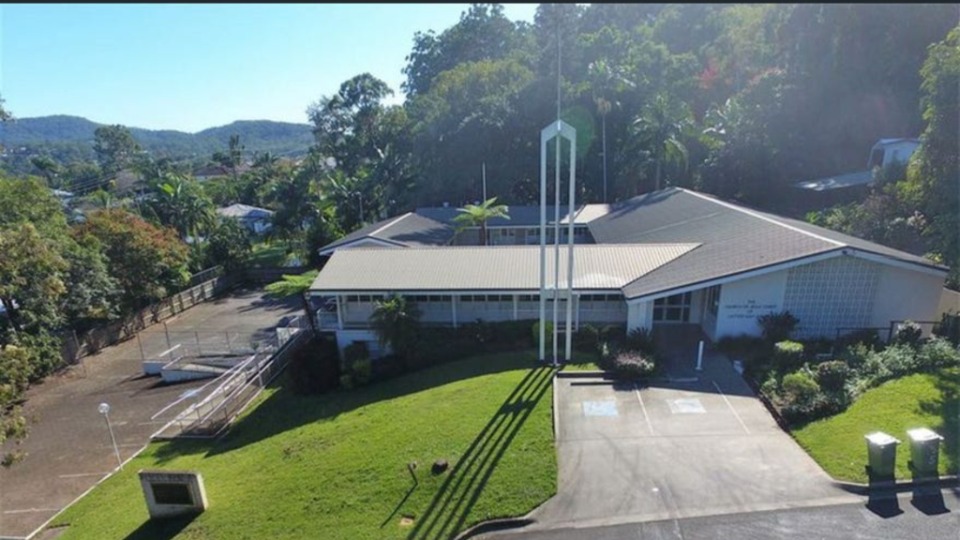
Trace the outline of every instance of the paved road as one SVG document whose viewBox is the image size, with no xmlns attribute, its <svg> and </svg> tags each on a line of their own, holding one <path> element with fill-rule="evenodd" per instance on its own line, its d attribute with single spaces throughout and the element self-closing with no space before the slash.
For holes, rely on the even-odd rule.
<svg viewBox="0 0 960 540">
<path fill-rule="evenodd" d="M 815 462 L 780 428 L 723 356 L 706 359 L 707 368 L 698 381 L 662 383 L 643 388 L 598 380 L 558 379 L 556 386 L 559 419 L 558 448 L 559 473 L 558 494 L 532 514 L 539 528 L 558 528 L 575 521 L 579 526 L 624 522 L 645 521 L 851 502 L 856 498 L 837 488 Z"/>
<path fill-rule="evenodd" d="M 127 459 L 140 449 L 167 418 L 150 419 L 152 415 L 186 391 L 203 383 L 196 382 L 173 385 L 160 385 L 157 378 L 142 376 L 138 342 L 134 339 L 106 349 L 84 360 L 83 365 L 65 371 L 30 389 L 24 409 L 32 430 L 21 448 L 28 453 L 26 459 L 7 470 L 0 468 L 0 537 L 25 537 L 117 466 L 104 418 L 96 412 L 98 403 L 107 402 L 112 406 L 110 414 L 122 459 Z M 214 337 L 230 334 L 235 340 L 265 334 L 284 316 L 297 313 L 297 302 L 266 301 L 261 291 L 242 291 L 193 307 L 167 323 L 172 340 L 196 339 L 197 333 L 211 345 Z M 142 333 L 141 343 L 148 353 L 168 347 L 162 328 Z"/>
<path fill-rule="evenodd" d="M 960 540 L 960 498 L 955 490 L 947 490 L 941 493 L 915 495 L 910 493 L 902 494 L 898 498 L 850 504 L 737 514 L 580 528 L 553 529 L 548 531 L 521 530 L 487 534 L 478 538 L 529 540 L 618 540 L 622 539 L 645 540 L 779 540 L 784 539 L 807 540 L 811 539 L 828 540 Z"/>
</svg>

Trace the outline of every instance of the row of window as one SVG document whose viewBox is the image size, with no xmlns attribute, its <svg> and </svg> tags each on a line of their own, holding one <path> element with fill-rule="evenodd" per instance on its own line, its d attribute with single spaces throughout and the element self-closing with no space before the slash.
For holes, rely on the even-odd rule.
<svg viewBox="0 0 960 540">
<path fill-rule="evenodd" d="M 460 302 L 513 302 L 513 295 L 460 295 L 458 298 Z M 587 294 L 579 296 L 580 302 L 618 302 L 623 301 L 622 295 L 614 294 Z M 411 295 L 406 297 L 409 301 L 419 303 L 432 303 L 451 302 L 452 297 L 448 295 Z M 387 295 L 349 295 L 345 297 L 347 302 L 354 303 L 369 303 L 384 300 Z M 539 295 L 518 295 L 518 302 L 539 302 Z M 552 301 L 549 292 L 546 300 Z"/>
</svg>

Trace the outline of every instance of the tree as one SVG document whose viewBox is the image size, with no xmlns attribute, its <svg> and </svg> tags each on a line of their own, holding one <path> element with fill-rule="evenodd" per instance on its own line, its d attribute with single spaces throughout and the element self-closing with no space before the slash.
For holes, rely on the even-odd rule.
<svg viewBox="0 0 960 540">
<path fill-rule="evenodd" d="M 370 317 L 370 323 L 377 335 L 381 346 L 393 348 L 393 352 L 405 360 L 411 359 L 416 353 L 416 347 L 419 335 L 419 320 L 421 313 L 415 303 L 409 302 L 405 297 L 397 295 L 376 303 L 374 310 Z"/>
<path fill-rule="evenodd" d="M 458 230 L 461 231 L 467 227 L 475 226 L 479 228 L 479 240 L 482 245 L 489 245 L 489 240 L 487 232 L 486 223 L 489 219 L 497 218 L 510 219 L 508 206 L 504 205 L 496 205 L 497 196 L 486 200 L 480 205 L 469 204 L 456 210 L 461 213 L 454 218 L 454 222 L 458 223 Z"/>
<path fill-rule="evenodd" d="M 48 186 L 52 188 L 62 188 L 64 184 L 62 176 L 63 172 L 63 167 L 49 156 L 35 156 L 31 158 L 31 163 L 39 174 L 45 179 Z"/>
<path fill-rule="evenodd" d="M 184 241 L 191 237 L 194 244 L 198 244 L 201 234 L 211 227 L 215 221 L 213 204 L 196 182 L 178 174 L 164 173 L 159 180 L 152 183 L 151 190 L 154 196 L 150 205 L 161 224 L 175 229 Z"/>
<path fill-rule="evenodd" d="M 173 229 L 157 227 L 122 209 L 115 208 L 90 212 L 85 222 L 74 229 L 73 234 L 78 240 L 90 235 L 98 240 L 105 254 L 110 275 L 116 279 L 121 289 L 120 304 L 127 312 L 142 308 L 153 301 L 162 299 L 182 287 L 189 279 L 187 249 Z"/>
<path fill-rule="evenodd" d="M 67 293 L 62 296 L 59 308 L 70 327 L 79 332 L 85 331 L 98 323 L 114 319 L 119 313 L 118 303 L 121 293 L 118 282 L 109 273 L 107 260 L 100 245 L 94 238 L 88 236 L 77 241 L 70 241 L 62 254 L 69 267 L 64 278 Z"/>
<path fill-rule="evenodd" d="M 252 248 L 249 230 L 235 219 L 221 217 L 216 226 L 212 230 L 207 240 L 206 259 L 206 266 L 210 267 L 222 264 L 226 272 L 232 272 L 243 267 L 251 254 Z"/>
<path fill-rule="evenodd" d="M 320 155 L 333 157 L 336 161 L 336 167 L 341 168 L 351 175 L 370 162 L 383 156 L 382 148 L 385 143 L 379 129 L 380 121 L 385 109 L 382 101 L 394 93 L 386 83 L 366 72 L 343 82 L 335 95 L 323 98 L 309 107 L 307 113 L 314 127 L 317 149 Z"/>
<path fill-rule="evenodd" d="M 415 33 L 413 50 L 406 58 L 407 64 L 402 71 L 408 79 L 401 85 L 408 97 L 429 92 L 435 79 L 440 73 L 454 68 L 460 63 L 501 59 L 514 52 L 522 39 L 521 30 L 505 16 L 503 6 L 496 4 L 473 4 L 461 15 L 458 23 L 442 32 L 439 36 L 432 31 Z"/>
<path fill-rule="evenodd" d="M 688 151 L 682 140 L 683 135 L 692 127 L 691 115 L 687 105 L 676 100 L 665 94 L 658 94 L 643 109 L 641 113 L 634 121 L 633 126 L 639 142 L 651 153 L 655 168 L 654 190 L 660 190 L 663 165 L 671 163 L 680 164 L 685 168 L 688 164 Z"/>
<path fill-rule="evenodd" d="M 234 182 L 239 181 L 239 168 L 243 163 L 243 153 L 245 148 L 240 142 L 240 136 L 235 134 L 230 136 L 228 144 L 228 150 L 226 153 L 220 152 L 215 152 L 212 156 L 212 160 L 231 171 L 231 176 Z"/>
<path fill-rule="evenodd" d="M 945 40 L 930 47 L 927 58 L 921 71 L 923 96 L 921 102 L 923 118 L 927 125 L 922 135 L 922 144 L 914 158 L 908 173 L 908 190 L 914 194 L 912 198 L 929 223 L 925 233 L 932 238 L 935 251 L 952 269 L 950 281 L 954 287 L 960 286 L 960 196 L 957 185 L 957 176 L 960 169 L 960 84 L 960 25 L 951 31 Z"/>
<path fill-rule="evenodd" d="M 11 112 L 5 109 L 3 105 L 6 101 L 0 96 L 0 123 L 7 122 L 13 120 L 13 116 Z"/>
<path fill-rule="evenodd" d="M 319 272 L 318 270 L 313 270 L 297 275 L 283 275 L 281 280 L 267 285 L 266 290 L 270 295 L 280 298 L 297 295 L 301 301 L 307 319 L 314 334 L 318 334 L 318 330 L 316 326 L 315 315 L 312 310 L 306 294 Z"/>
<path fill-rule="evenodd" d="M 129 130 L 120 124 L 110 126 L 101 126 L 94 131 L 94 151 L 104 175 L 108 178 L 112 178 L 120 171 L 132 163 L 135 156 L 140 150 L 140 146 Z"/>
<path fill-rule="evenodd" d="M 0 336 L 0 345 L 18 342 L 20 334 L 34 334 L 45 330 L 58 328 L 63 323 L 63 315 L 59 309 L 59 300 L 66 292 L 65 275 L 68 265 L 59 252 L 58 246 L 53 239 L 43 237 L 32 223 L 22 222 L 11 227 L 0 228 L 0 273 L 0 302 L 6 310 L 5 321 L 9 331 Z"/>
</svg>

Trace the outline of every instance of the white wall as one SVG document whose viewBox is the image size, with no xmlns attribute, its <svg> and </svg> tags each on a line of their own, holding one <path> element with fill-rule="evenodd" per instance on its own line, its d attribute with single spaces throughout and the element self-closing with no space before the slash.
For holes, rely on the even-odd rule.
<svg viewBox="0 0 960 540">
<path fill-rule="evenodd" d="M 872 326 L 879 327 L 888 327 L 893 320 L 933 321 L 941 318 L 938 308 L 945 278 L 903 268 L 881 265 L 879 282 L 874 303 Z"/>
<path fill-rule="evenodd" d="M 757 323 L 757 317 L 766 313 L 782 311 L 787 275 L 787 271 L 778 271 L 772 273 L 723 284 L 721 290 L 714 339 L 729 335 L 733 336 L 741 334 L 760 335 L 761 329 Z"/>
<path fill-rule="evenodd" d="M 653 322 L 653 300 L 647 302 L 643 302 L 628 304 L 627 317 L 627 331 L 638 328 L 644 328 L 651 329 Z"/>
</svg>

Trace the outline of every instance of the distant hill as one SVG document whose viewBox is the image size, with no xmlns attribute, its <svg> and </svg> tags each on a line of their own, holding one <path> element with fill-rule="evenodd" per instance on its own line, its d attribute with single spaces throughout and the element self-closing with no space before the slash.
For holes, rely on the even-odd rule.
<svg viewBox="0 0 960 540">
<path fill-rule="evenodd" d="M 130 127 L 131 133 L 141 146 L 155 156 L 166 156 L 176 158 L 208 158 L 213 152 L 226 150 L 230 136 L 239 135 L 246 152 L 270 152 L 277 155 L 294 157 L 304 155 L 313 141 L 310 125 L 260 120 L 250 121 L 237 121 L 224 126 L 210 128 L 193 134 L 172 130 L 153 130 Z M 81 117 L 62 115 L 29 118 L 19 118 L 14 122 L 0 124 L 0 143 L 8 152 L 33 154 L 46 153 L 67 162 L 79 159 L 93 159 L 92 147 L 95 130 L 102 125 Z"/>
</svg>

